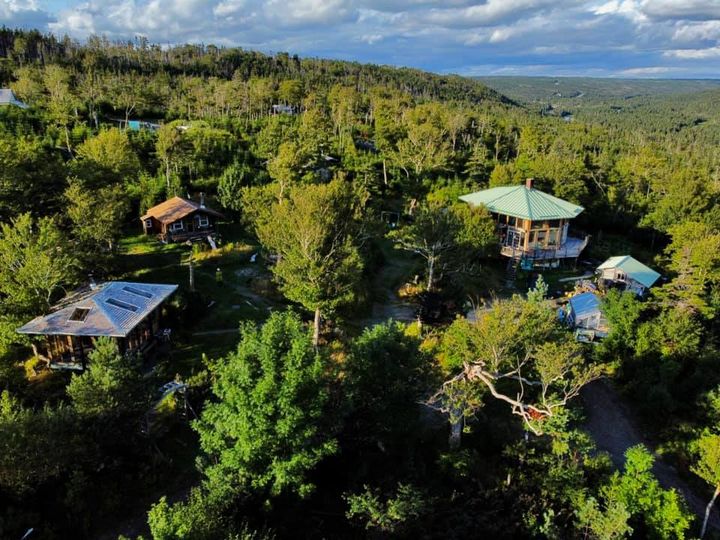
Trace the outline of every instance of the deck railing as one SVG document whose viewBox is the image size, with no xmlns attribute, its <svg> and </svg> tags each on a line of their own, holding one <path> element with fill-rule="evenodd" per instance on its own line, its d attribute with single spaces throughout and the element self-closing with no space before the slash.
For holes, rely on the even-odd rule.
<svg viewBox="0 0 720 540">
<path fill-rule="evenodd" d="M 568 236 L 566 243 L 561 246 L 554 248 L 535 248 L 526 250 L 520 247 L 505 245 L 501 246 L 501 255 L 515 259 L 524 259 L 536 261 L 553 260 L 563 258 L 577 258 L 587 245 L 589 241 L 589 235 L 582 240 Z"/>
</svg>

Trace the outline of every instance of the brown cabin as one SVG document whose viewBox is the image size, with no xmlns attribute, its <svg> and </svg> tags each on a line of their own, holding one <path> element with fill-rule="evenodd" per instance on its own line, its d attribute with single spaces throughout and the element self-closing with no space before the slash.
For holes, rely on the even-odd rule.
<svg viewBox="0 0 720 540">
<path fill-rule="evenodd" d="M 223 214 L 207 207 L 204 203 L 204 197 L 199 203 L 176 196 L 151 208 L 141 218 L 145 234 L 155 234 L 164 242 L 173 242 L 199 239 L 214 235 L 216 228 L 217 220 L 224 218 Z"/>
<path fill-rule="evenodd" d="M 160 340 L 169 335 L 169 331 L 161 329 L 161 306 L 177 290 L 178 285 L 117 282 L 106 283 L 75 293 L 53 308 L 50 314 L 38 317 L 17 330 L 19 334 L 44 336 L 44 341 L 33 345 L 36 355 L 47 362 L 52 369 L 84 370 L 87 355 L 94 347 L 96 338 L 104 336 L 115 340 L 120 351 L 145 353 Z"/>
</svg>

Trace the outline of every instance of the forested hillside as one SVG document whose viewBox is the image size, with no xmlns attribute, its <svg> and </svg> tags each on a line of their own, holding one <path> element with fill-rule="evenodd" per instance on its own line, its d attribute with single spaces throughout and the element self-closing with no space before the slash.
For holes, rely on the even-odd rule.
<svg viewBox="0 0 720 540">
<path fill-rule="evenodd" d="M 720 483 L 720 378 L 717 349 L 720 296 L 720 156 L 717 90 L 682 96 L 650 94 L 616 109 L 613 100 L 576 110 L 570 122 L 533 103 L 508 98 L 474 80 L 404 69 L 197 45 L 163 48 L 146 42 L 114 43 L 95 37 L 84 43 L 5 28 L 0 33 L 0 83 L 29 107 L 3 105 L 0 115 L 0 537 L 59 538 L 249 539 L 272 538 L 684 538 L 700 534 L 703 510 L 674 488 L 685 487 L 705 504 Z M 81 287 L 112 280 L 180 285 L 161 313 L 165 330 L 144 354 L 122 354 L 112 339 L 95 339 L 86 364 L 74 372 L 49 369 L 37 352 L 43 337 L 15 332 Z M 581 258 L 553 268 L 514 267 L 501 258 L 495 224 L 489 210 L 461 203 L 458 196 L 486 188 L 524 184 L 528 177 L 538 189 L 584 208 L 571 227 L 591 237 Z M 603 340 L 581 344 L 556 314 L 575 276 L 589 277 L 604 258 L 629 253 L 663 275 L 644 298 L 612 290 L 601 299 L 610 334 Z M 591 383 L 616 388 L 653 449 L 629 442 L 623 465 L 585 427 L 582 391 Z M 164 243 L 144 231 L 148 209 L 177 195 L 218 211 L 217 235 L 210 241 Z M 661 483 L 651 467 L 657 457 L 675 468 L 684 486 Z M 713 510 L 709 535 L 718 533 Z"/>
</svg>

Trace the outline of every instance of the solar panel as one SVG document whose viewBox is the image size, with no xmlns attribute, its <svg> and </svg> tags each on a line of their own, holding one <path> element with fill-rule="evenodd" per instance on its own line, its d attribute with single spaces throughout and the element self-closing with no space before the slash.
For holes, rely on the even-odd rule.
<svg viewBox="0 0 720 540">
<path fill-rule="evenodd" d="M 139 309 L 139 307 L 122 301 L 114 298 L 110 298 L 105 300 L 106 303 L 111 305 L 128 311 L 137 312 Z"/>
<path fill-rule="evenodd" d="M 142 290 L 131 286 L 126 286 L 122 288 L 124 289 L 123 290 L 129 293 L 149 299 L 153 298 L 153 294 L 147 291 Z"/>
<path fill-rule="evenodd" d="M 90 310 L 89 308 L 75 308 L 68 319 L 69 321 L 78 322 L 84 322 L 88 315 Z"/>
</svg>

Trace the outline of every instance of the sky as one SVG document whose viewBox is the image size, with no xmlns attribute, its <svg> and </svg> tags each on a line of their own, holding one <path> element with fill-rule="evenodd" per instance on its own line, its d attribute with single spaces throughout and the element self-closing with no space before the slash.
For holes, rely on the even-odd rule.
<svg viewBox="0 0 720 540">
<path fill-rule="evenodd" d="M 458 73 L 464 75 L 519 75 L 678 78 L 720 78 L 720 0 L 245 0 L 0 0 L 0 25 L 37 29 L 82 40 L 90 35 L 104 35 L 113 40 L 129 40 L 141 35 L 162 46 L 189 42 L 242 47 L 248 49 L 412 67 L 443 73 Z"/>
</svg>

